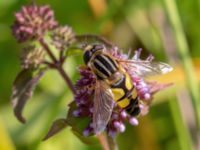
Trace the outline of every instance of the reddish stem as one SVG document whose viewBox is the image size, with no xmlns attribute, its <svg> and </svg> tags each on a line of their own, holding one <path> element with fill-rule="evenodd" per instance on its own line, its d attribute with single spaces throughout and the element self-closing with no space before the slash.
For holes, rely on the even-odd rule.
<svg viewBox="0 0 200 150">
<path fill-rule="evenodd" d="M 43 38 L 40 38 L 39 41 L 41 45 L 46 51 L 49 56 L 52 60 L 55 65 L 55 67 L 58 71 L 65 81 L 68 87 L 69 87 L 75 96 L 76 92 L 72 82 L 67 74 L 64 70 L 62 66 L 63 63 L 59 61 L 61 60 L 58 61 L 51 51 L 49 47 L 46 43 Z"/>
<path fill-rule="evenodd" d="M 101 145 L 103 149 L 104 150 L 110 150 L 107 138 L 105 134 L 104 133 L 100 133 L 102 134 L 97 135 L 97 137 L 99 141 L 99 142 Z"/>
</svg>

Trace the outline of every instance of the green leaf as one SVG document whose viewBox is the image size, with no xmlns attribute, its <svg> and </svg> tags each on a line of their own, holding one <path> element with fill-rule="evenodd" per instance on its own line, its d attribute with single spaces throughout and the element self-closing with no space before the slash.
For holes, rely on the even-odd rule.
<svg viewBox="0 0 200 150">
<path fill-rule="evenodd" d="M 86 137 L 81 134 L 80 134 L 74 130 L 72 129 L 73 134 L 77 136 L 83 143 L 91 145 L 98 144 L 99 144 L 98 139 L 94 136 L 92 136 Z"/>
<path fill-rule="evenodd" d="M 75 117 L 73 114 L 73 113 L 77 108 L 75 101 L 74 101 L 68 106 L 70 107 L 68 112 L 67 119 L 68 124 L 72 127 L 72 131 L 73 130 L 80 134 L 81 136 L 85 128 L 89 125 L 90 121 L 90 118 L 88 117 Z"/>
<path fill-rule="evenodd" d="M 47 134 L 43 139 L 43 141 L 48 139 L 56 134 L 62 130 L 67 127 L 68 123 L 67 124 L 66 119 L 59 119 L 55 121 L 54 121 L 50 129 Z"/>
<path fill-rule="evenodd" d="M 44 73 L 44 69 L 41 70 L 25 69 L 18 74 L 13 84 L 12 94 L 11 98 L 12 104 L 14 111 L 14 113 L 17 118 L 20 122 L 25 123 L 25 119 L 22 115 L 22 112 L 25 105 L 28 99 L 32 96 L 33 92 L 33 91 L 39 80 L 43 75 Z"/>
<path fill-rule="evenodd" d="M 77 108 L 75 101 L 74 101 L 68 106 L 70 107 L 68 112 L 67 119 L 68 126 L 69 124 L 72 128 L 72 132 L 83 142 L 87 144 L 94 144 L 98 143 L 98 141 L 96 137 L 92 135 L 88 136 L 87 137 L 82 134 L 84 130 L 89 124 L 91 120 L 89 117 L 74 117 L 73 113 Z"/>
</svg>

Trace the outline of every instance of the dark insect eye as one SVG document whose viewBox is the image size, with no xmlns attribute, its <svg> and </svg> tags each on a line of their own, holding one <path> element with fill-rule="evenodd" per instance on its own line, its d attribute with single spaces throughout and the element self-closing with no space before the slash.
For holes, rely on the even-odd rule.
<svg viewBox="0 0 200 150">
<path fill-rule="evenodd" d="M 91 51 L 86 51 L 84 54 L 84 61 L 86 65 L 88 63 L 90 59 L 92 54 Z"/>
</svg>

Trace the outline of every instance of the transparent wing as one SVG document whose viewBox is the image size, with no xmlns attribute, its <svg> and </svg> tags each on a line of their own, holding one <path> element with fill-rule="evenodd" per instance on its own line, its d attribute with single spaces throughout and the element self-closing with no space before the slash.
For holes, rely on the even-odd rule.
<svg viewBox="0 0 200 150">
<path fill-rule="evenodd" d="M 142 77 L 147 76 L 162 74 L 168 73 L 169 72 L 173 70 L 173 68 L 169 65 L 165 63 L 161 62 L 155 62 L 139 60 L 119 60 L 119 62 L 123 65 L 125 65 L 131 72 L 132 70 L 132 73 Z"/>
<path fill-rule="evenodd" d="M 95 134 L 97 134 L 103 131 L 107 125 L 109 120 L 111 116 L 114 105 L 113 95 L 111 90 L 107 84 L 105 82 L 101 81 L 97 81 L 95 89 L 94 104 L 93 121 L 93 125 Z"/>
</svg>

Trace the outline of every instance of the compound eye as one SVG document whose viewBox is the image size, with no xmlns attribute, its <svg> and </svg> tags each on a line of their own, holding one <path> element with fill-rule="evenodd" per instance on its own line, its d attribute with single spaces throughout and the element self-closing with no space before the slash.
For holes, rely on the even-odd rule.
<svg viewBox="0 0 200 150">
<path fill-rule="evenodd" d="M 91 51 L 86 51 L 84 54 L 84 61 L 86 65 L 88 62 L 89 62 L 92 55 Z"/>
</svg>

